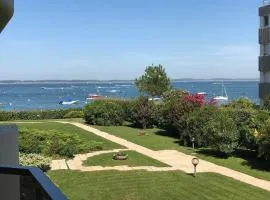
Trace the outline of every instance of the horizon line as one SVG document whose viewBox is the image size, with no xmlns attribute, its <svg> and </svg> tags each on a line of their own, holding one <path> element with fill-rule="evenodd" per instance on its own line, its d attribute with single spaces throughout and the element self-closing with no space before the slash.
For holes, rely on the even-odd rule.
<svg viewBox="0 0 270 200">
<path fill-rule="evenodd" d="M 0 80 L 0 82 L 39 82 L 39 81 L 43 82 L 48 81 L 48 82 L 59 81 L 80 81 L 85 82 L 89 81 L 93 82 L 94 81 L 98 82 L 105 81 L 134 81 L 135 79 L 131 80 L 133 79 L 34 79 L 24 79 L 26 80 L 18 79 L 3 79 L 5 80 Z M 174 78 L 170 80 L 172 81 L 185 80 L 259 80 L 259 78 Z"/>
</svg>

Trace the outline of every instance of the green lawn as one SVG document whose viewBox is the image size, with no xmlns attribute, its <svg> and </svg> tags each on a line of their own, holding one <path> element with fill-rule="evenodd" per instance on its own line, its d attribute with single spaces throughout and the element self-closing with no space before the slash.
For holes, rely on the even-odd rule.
<svg viewBox="0 0 270 200">
<path fill-rule="evenodd" d="M 51 171 L 47 173 L 51 179 L 58 185 L 64 194 L 71 200 L 146 200 L 256 200 L 269 200 L 270 193 L 266 191 L 220 175 L 211 173 L 201 173 L 195 178 L 178 171 L 168 172 L 156 172 L 134 171 L 125 172 L 113 171 L 91 172 L 63 171 Z"/>
<path fill-rule="evenodd" d="M 104 139 L 94 134 L 89 133 L 89 132 L 72 125 L 53 122 L 45 122 L 41 123 L 20 123 L 16 124 L 20 130 L 20 128 L 28 128 L 46 130 L 56 130 L 60 132 L 63 132 L 72 134 L 76 134 L 82 139 L 86 141 L 88 141 L 93 140 L 97 142 L 101 142 L 103 150 L 106 150 L 124 148 L 122 146 L 112 142 Z"/>
<path fill-rule="evenodd" d="M 113 158 L 113 154 L 115 153 L 110 153 L 94 156 L 89 158 L 85 161 L 84 161 L 83 165 L 88 166 L 114 166 L 127 165 L 131 167 L 138 166 L 150 166 L 163 167 L 167 167 L 169 166 L 165 164 L 151 158 L 143 155 L 135 151 L 125 151 L 123 152 L 128 154 L 128 159 L 126 160 L 114 160 Z"/>
<path fill-rule="evenodd" d="M 119 127 L 113 126 L 108 127 L 102 126 L 93 126 L 98 129 L 128 140 L 154 150 L 163 150 L 167 149 L 176 150 L 188 154 L 195 153 L 199 158 L 207 160 L 216 164 L 220 165 L 248 174 L 252 176 L 270 181 L 270 162 L 266 162 L 258 159 L 254 153 L 246 151 L 239 151 L 235 153 L 235 155 L 229 158 L 221 158 L 216 156 L 216 154 L 206 149 L 200 149 L 195 151 L 191 148 L 179 145 L 179 140 L 171 135 L 165 131 L 160 129 L 147 129 L 148 136 L 137 136 L 141 129 L 138 129 L 126 126 Z"/>
</svg>

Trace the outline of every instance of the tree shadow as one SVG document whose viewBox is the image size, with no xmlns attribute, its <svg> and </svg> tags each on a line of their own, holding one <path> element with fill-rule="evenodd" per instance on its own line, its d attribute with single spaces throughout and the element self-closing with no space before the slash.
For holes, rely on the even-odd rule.
<svg viewBox="0 0 270 200">
<path fill-rule="evenodd" d="M 257 170 L 270 172 L 270 162 L 265 160 L 261 158 L 258 158 L 257 155 L 256 151 L 249 150 L 245 149 L 238 149 L 233 153 L 230 155 L 223 154 L 214 150 L 208 149 L 199 149 L 198 148 L 197 153 L 221 159 L 227 159 L 231 156 L 238 158 L 240 158 L 244 160 L 241 164 L 241 165 L 250 167 L 251 169 L 255 169 Z"/>
<path fill-rule="evenodd" d="M 255 169 L 270 172 L 270 161 L 267 161 L 261 158 L 258 158 L 256 152 L 254 151 L 242 149 L 240 149 L 234 152 L 233 156 L 238 157 L 243 159 L 246 160 L 241 163 L 244 166 L 248 166 L 252 169 Z"/>
<path fill-rule="evenodd" d="M 230 155 L 225 154 L 208 148 L 203 148 L 199 149 L 196 149 L 195 152 L 203 155 L 217 158 L 222 159 L 227 159 L 232 156 L 238 158 L 245 160 L 241 163 L 241 165 L 250 167 L 251 169 L 255 169 L 257 170 L 270 172 L 270 161 L 267 161 L 261 158 L 258 158 L 257 153 L 258 152 L 246 149 L 238 149 Z M 154 133 L 154 134 L 165 137 L 176 139 L 172 142 L 180 145 L 178 146 L 183 146 L 187 147 L 179 139 L 179 135 L 174 132 L 176 131 L 164 130 L 159 130 L 155 132 Z"/>
<path fill-rule="evenodd" d="M 160 130 L 159 130 L 153 133 L 156 135 L 162 136 L 167 137 L 168 137 L 176 139 L 179 139 L 178 133 L 177 135 L 174 131 Z"/>
<path fill-rule="evenodd" d="M 197 149 L 196 152 L 200 154 L 202 154 L 208 156 L 214 157 L 217 158 L 226 159 L 230 156 L 224 153 L 222 153 L 212 149 Z"/>
</svg>

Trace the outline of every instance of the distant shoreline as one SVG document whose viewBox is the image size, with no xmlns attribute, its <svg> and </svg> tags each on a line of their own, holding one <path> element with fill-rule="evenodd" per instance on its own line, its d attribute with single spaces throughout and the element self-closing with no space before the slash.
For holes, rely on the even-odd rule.
<svg viewBox="0 0 270 200">
<path fill-rule="evenodd" d="M 132 80 L 3 80 L 1 81 L 0 79 L 0 84 L 61 84 L 78 83 L 95 84 L 99 84 L 122 83 L 126 83 L 133 84 L 134 81 Z M 172 82 L 220 82 L 224 81 L 235 82 L 243 82 L 248 81 L 253 82 L 257 82 L 260 80 L 258 79 L 233 79 L 220 78 L 222 79 L 216 78 L 212 78 L 214 79 L 172 79 Z"/>
</svg>

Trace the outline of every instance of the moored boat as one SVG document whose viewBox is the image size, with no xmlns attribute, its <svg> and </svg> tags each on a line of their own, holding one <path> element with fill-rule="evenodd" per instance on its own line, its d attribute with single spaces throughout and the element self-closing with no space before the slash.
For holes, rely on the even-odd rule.
<svg viewBox="0 0 270 200">
<path fill-rule="evenodd" d="M 98 100 L 105 98 L 104 96 L 96 94 L 89 94 L 86 99 L 87 100 L 89 101 Z"/>
<path fill-rule="evenodd" d="M 68 101 L 60 101 L 59 104 L 62 105 L 72 105 L 80 103 L 79 102 L 79 100 L 72 100 Z"/>
</svg>

